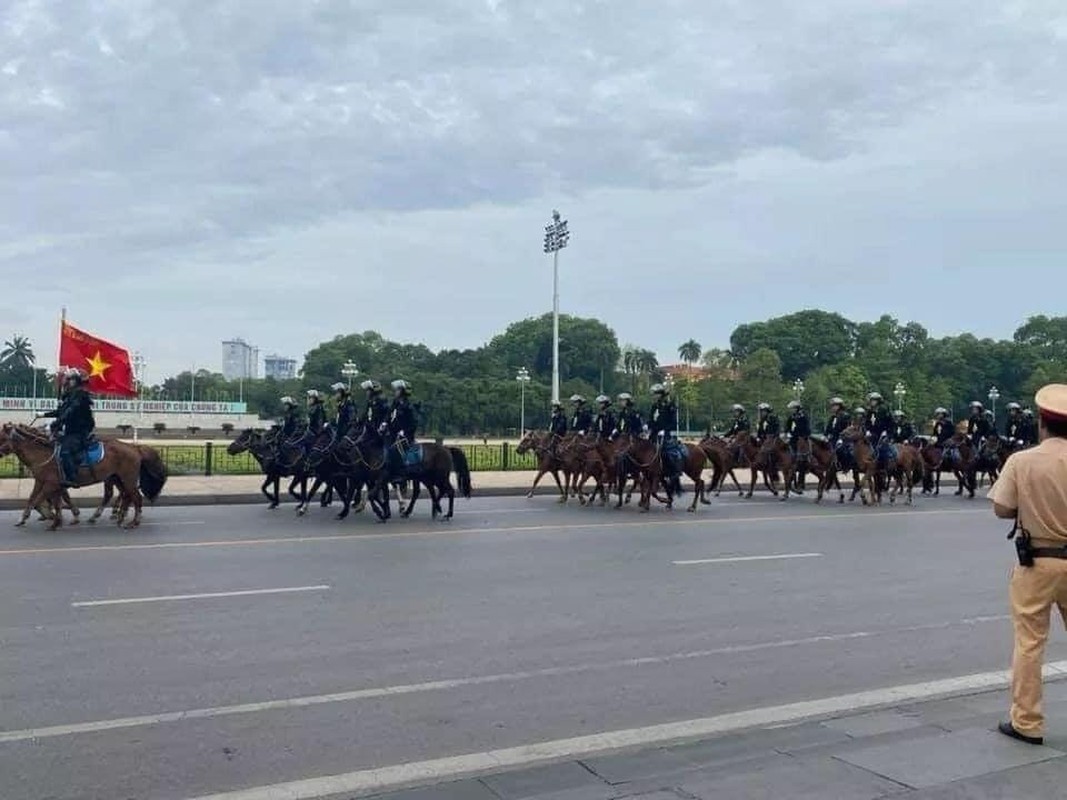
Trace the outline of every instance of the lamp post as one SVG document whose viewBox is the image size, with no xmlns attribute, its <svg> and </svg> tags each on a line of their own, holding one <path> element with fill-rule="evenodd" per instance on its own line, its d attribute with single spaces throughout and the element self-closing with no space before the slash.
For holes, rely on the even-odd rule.
<svg viewBox="0 0 1067 800">
<path fill-rule="evenodd" d="M 346 360 L 341 369 L 341 375 L 347 379 L 349 392 L 351 392 L 352 382 L 353 378 L 359 375 L 360 372 L 356 364 L 350 359 Z"/>
<path fill-rule="evenodd" d="M 801 402 L 805 389 L 804 381 L 800 378 L 794 380 L 793 387 L 794 398 L 797 402 Z"/>
<path fill-rule="evenodd" d="M 552 402 L 559 402 L 559 290 L 558 267 L 559 251 L 567 246 L 569 239 L 568 220 L 562 220 L 557 209 L 552 211 L 552 222 L 545 226 L 544 243 L 544 253 L 553 255 L 553 344 L 552 367 Z"/>
<path fill-rule="evenodd" d="M 897 410 L 902 411 L 903 400 L 907 393 L 906 387 L 902 381 L 898 381 L 894 387 L 893 394 L 897 403 Z"/>
<path fill-rule="evenodd" d="M 520 386 L 520 437 L 525 436 L 525 391 L 526 385 L 530 382 L 531 377 L 526 367 L 522 367 L 517 371 L 516 379 Z"/>
<path fill-rule="evenodd" d="M 135 351 L 132 357 L 131 364 L 133 370 L 138 406 L 137 414 L 138 422 L 143 424 L 143 391 L 145 380 L 146 361 L 143 355 L 139 351 Z M 136 424 L 133 429 L 134 433 L 134 441 L 137 441 L 138 427 Z"/>
<path fill-rule="evenodd" d="M 987 396 L 990 401 L 993 419 L 994 423 L 996 419 L 996 403 L 1000 396 L 1000 392 L 995 385 L 991 387 Z"/>
</svg>

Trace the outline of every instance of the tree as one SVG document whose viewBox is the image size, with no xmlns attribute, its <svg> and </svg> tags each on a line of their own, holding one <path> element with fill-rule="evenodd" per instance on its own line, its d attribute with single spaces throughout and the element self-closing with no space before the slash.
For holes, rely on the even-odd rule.
<svg viewBox="0 0 1067 800">
<path fill-rule="evenodd" d="M 28 370 L 33 368 L 36 362 L 35 356 L 30 341 L 25 337 L 17 335 L 5 342 L 0 352 L 0 365 L 11 368 Z"/>
<path fill-rule="evenodd" d="M 817 367 L 837 363 L 853 354 L 857 332 L 855 323 L 838 314 L 817 310 L 807 310 L 761 322 L 745 324 L 735 329 L 730 338 L 731 350 L 739 360 L 744 360 L 760 348 L 776 351 L 781 359 L 783 374 L 792 377 L 801 377 Z"/>
<path fill-rule="evenodd" d="M 691 338 L 678 347 L 678 354 L 683 363 L 688 367 L 690 372 L 693 364 L 700 360 L 702 353 L 702 349 L 699 343 L 695 340 Z"/>
<path fill-rule="evenodd" d="M 750 403 L 762 402 L 779 403 L 787 393 L 781 377 L 782 361 L 776 352 L 767 348 L 762 348 L 755 351 L 741 363 L 741 381 L 738 393 Z"/>
</svg>

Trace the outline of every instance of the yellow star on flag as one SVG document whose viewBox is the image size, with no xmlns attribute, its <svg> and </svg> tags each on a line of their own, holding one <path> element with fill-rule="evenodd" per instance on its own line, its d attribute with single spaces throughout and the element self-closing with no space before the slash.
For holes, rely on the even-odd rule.
<svg viewBox="0 0 1067 800">
<path fill-rule="evenodd" d="M 112 365 L 103 360 L 98 349 L 93 357 L 85 359 L 89 366 L 90 372 L 88 378 L 98 377 L 103 378 L 107 369 Z"/>
</svg>

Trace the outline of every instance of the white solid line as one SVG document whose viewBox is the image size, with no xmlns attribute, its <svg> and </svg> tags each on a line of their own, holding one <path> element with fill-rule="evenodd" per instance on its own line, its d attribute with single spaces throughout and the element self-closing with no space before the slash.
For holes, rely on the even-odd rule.
<svg viewBox="0 0 1067 800">
<path fill-rule="evenodd" d="M 380 792 L 456 779 L 477 774 L 565 759 L 583 758 L 596 754 L 707 737 L 744 729 L 773 726 L 949 695 L 1004 688 L 1010 682 L 1009 672 L 997 671 L 913 684 L 904 685 L 682 721 L 540 742 L 509 748 L 375 768 L 201 796 L 191 800 L 309 800 L 336 794 L 358 792 Z M 1045 675 L 1067 676 L 1067 660 L 1045 665 Z"/>
<path fill-rule="evenodd" d="M 882 636 L 941 630 L 958 626 L 971 626 L 1010 619 L 1009 615 L 993 615 L 875 631 L 861 631 L 755 643 L 729 645 L 712 649 L 639 657 L 629 659 L 545 668 L 527 671 L 433 681 L 423 683 L 363 689 L 320 695 L 298 697 L 139 716 L 0 732 L 0 743 L 40 739 L 153 725 L 192 719 L 203 719 L 388 697 L 500 683 L 513 683 L 537 678 L 556 677 L 622 668 L 662 665 L 682 661 L 749 653 L 803 646 L 875 638 Z"/>
<path fill-rule="evenodd" d="M 330 585 L 316 585 L 312 586 L 288 587 L 267 589 L 243 590 L 223 592 L 130 598 L 72 602 L 70 606 L 78 608 L 171 601 L 263 595 L 305 592 L 330 590 Z"/>
<path fill-rule="evenodd" d="M 791 554 L 784 554 L 749 556 L 727 557 L 689 560 L 678 560 L 670 562 L 674 565 L 691 565 L 725 563 L 795 559 L 822 557 L 822 553 L 793 553 Z"/>
</svg>

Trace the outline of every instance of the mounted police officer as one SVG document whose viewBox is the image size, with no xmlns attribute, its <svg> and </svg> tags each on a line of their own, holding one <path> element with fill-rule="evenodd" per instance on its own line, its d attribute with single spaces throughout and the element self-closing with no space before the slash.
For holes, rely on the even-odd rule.
<svg viewBox="0 0 1067 800">
<path fill-rule="evenodd" d="M 598 410 L 593 422 L 593 428 L 598 439 L 605 440 L 609 440 L 616 428 L 617 423 L 615 415 L 611 408 L 612 404 L 610 397 L 602 394 L 596 398 Z"/>
<path fill-rule="evenodd" d="M 585 398 L 575 393 L 570 399 L 570 401 L 574 409 L 570 424 L 570 430 L 584 435 L 590 428 L 592 424 L 592 413 L 586 406 Z"/>
<path fill-rule="evenodd" d="M 326 423 L 326 413 L 322 395 L 318 390 L 310 389 L 306 391 L 308 414 L 308 433 L 312 436 L 318 436 L 324 428 Z"/>
<path fill-rule="evenodd" d="M 791 412 L 786 422 L 786 432 L 790 449 L 796 465 L 795 482 L 797 491 L 803 492 L 807 468 L 807 463 L 810 458 L 810 443 L 811 429 L 810 420 L 800 401 L 795 399 L 788 403 L 787 408 Z"/>
<path fill-rule="evenodd" d="M 890 433 L 890 440 L 895 444 L 906 444 L 911 442 L 915 436 L 914 428 L 902 410 L 898 409 L 892 412 L 893 424 Z"/>
<path fill-rule="evenodd" d="M 1024 440 L 1027 446 L 1033 446 L 1039 443 L 1038 423 L 1035 419 L 1033 410 L 1029 408 L 1024 408 L 1022 413 L 1025 421 L 1025 433 Z"/>
<path fill-rule="evenodd" d="M 979 401 L 975 400 L 970 403 L 970 414 L 967 427 L 967 434 L 970 440 L 971 446 L 977 450 L 980 446 L 983 440 L 993 432 L 991 423 L 985 413 L 984 405 Z"/>
<path fill-rule="evenodd" d="M 366 400 L 362 416 L 360 422 L 364 429 L 364 434 L 378 440 L 381 436 L 382 426 L 388 421 L 389 413 L 389 405 L 382 395 L 382 385 L 376 380 L 364 380 L 359 387 L 365 392 Z"/>
<path fill-rule="evenodd" d="M 865 429 L 872 446 L 876 446 L 884 434 L 888 436 L 892 427 L 892 420 L 888 410 L 885 406 L 883 396 L 877 392 L 871 392 L 868 396 L 868 408 L 865 421 Z"/>
<path fill-rule="evenodd" d="M 771 404 L 763 402 L 757 406 L 758 410 L 758 418 L 756 428 L 755 437 L 758 443 L 763 444 L 769 439 L 776 437 L 780 434 L 780 424 L 778 418 L 773 412 Z"/>
<path fill-rule="evenodd" d="M 616 422 L 616 427 L 611 438 L 623 435 L 639 436 L 644 431 L 644 423 L 640 414 L 633 402 L 632 394 L 625 392 L 618 394 L 619 410 Z"/>
<path fill-rule="evenodd" d="M 934 412 L 934 421 L 932 433 L 934 443 L 937 447 L 944 448 L 946 444 L 955 434 L 955 426 L 950 416 L 948 410 L 942 407 L 938 407 Z"/>
<path fill-rule="evenodd" d="M 402 478 L 404 470 L 404 457 L 410 444 L 414 444 L 417 423 L 415 410 L 410 401 L 410 385 L 404 380 L 398 379 L 390 383 L 395 395 L 390 406 L 388 420 L 384 426 L 389 445 L 388 458 L 390 476 L 393 480 Z"/>
<path fill-rule="evenodd" d="M 945 461 L 953 463 L 960 459 L 958 448 L 951 443 L 955 434 L 955 427 L 947 408 L 939 407 L 934 410 L 934 421 L 932 431 L 932 442 L 922 451 L 926 468 L 923 483 L 923 494 L 929 494 L 934 490 L 935 473 Z"/>
<path fill-rule="evenodd" d="M 744 406 L 740 404 L 735 404 L 731 407 L 734 417 L 731 425 L 724 435 L 727 439 L 742 434 L 749 434 L 751 430 L 751 424 L 747 416 Z"/>
<path fill-rule="evenodd" d="M 301 427 L 302 419 L 297 401 L 292 396 L 285 396 L 279 399 L 284 413 L 281 431 L 281 437 L 286 440 L 293 438 Z"/>
<path fill-rule="evenodd" d="M 678 443 L 674 437 L 678 422 L 678 410 L 667 389 L 663 384 L 655 384 L 650 388 L 653 399 L 648 418 L 649 433 L 653 440 L 659 442 L 666 478 L 675 478 L 680 470 L 682 453 Z"/>
<path fill-rule="evenodd" d="M 842 398 L 835 396 L 830 399 L 828 405 L 830 415 L 824 427 L 824 435 L 831 447 L 836 447 L 840 441 L 841 435 L 848 427 L 852 421 L 850 415 L 844 408 L 844 402 Z"/>
<path fill-rule="evenodd" d="M 330 388 L 334 392 L 337 409 L 335 424 L 335 431 L 337 438 L 346 435 L 355 419 L 355 407 L 346 384 L 338 381 Z"/>
<path fill-rule="evenodd" d="M 568 428 L 568 422 L 562 405 L 559 401 L 552 402 L 552 409 L 549 424 L 549 431 L 555 438 L 560 438 L 566 435 Z"/>
<path fill-rule="evenodd" d="M 91 397 L 84 387 L 85 377 L 78 369 L 69 369 L 64 376 L 63 393 L 57 408 L 41 415 L 46 418 L 54 418 L 51 428 L 58 436 L 60 447 L 59 459 L 62 470 L 61 485 L 68 487 L 76 486 L 78 469 L 89 444 L 90 438 L 95 428 Z"/>
<path fill-rule="evenodd" d="M 1016 402 L 1009 402 L 1006 407 L 1007 411 L 1007 418 L 1005 424 L 1004 434 L 1010 447 L 1015 448 L 1021 448 L 1026 446 L 1026 420 L 1022 412 L 1022 408 L 1020 404 Z"/>
</svg>

